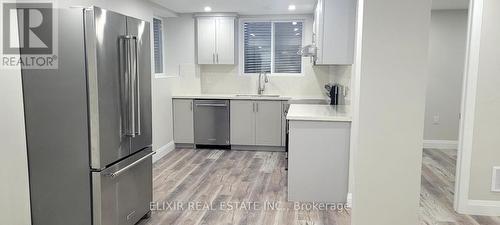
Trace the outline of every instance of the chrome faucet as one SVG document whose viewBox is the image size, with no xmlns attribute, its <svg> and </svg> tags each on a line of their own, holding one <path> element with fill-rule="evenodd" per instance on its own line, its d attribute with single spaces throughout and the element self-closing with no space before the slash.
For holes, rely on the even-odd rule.
<svg viewBox="0 0 500 225">
<path fill-rule="evenodd" d="M 265 73 L 260 72 L 259 74 L 258 83 L 258 93 L 259 95 L 263 94 L 263 93 L 265 90 L 265 84 L 269 82 L 267 74 L 269 72 L 263 72 Z M 262 75 L 264 75 L 264 82 L 262 85 Z"/>
</svg>

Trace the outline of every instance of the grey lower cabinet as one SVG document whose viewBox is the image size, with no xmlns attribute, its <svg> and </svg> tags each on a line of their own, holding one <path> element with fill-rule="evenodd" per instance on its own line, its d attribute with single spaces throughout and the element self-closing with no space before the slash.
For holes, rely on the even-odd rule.
<svg viewBox="0 0 500 225">
<path fill-rule="evenodd" d="M 255 145 L 255 102 L 250 100 L 230 100 L 230 140 L 232 145 Z"/>
<path fill-rule="evenodd" d="M 256 101 L 255 126 L 255 145 L 270 146 L 281 146 L 282 132 L 282 114 L 281 107 L 282 109 L 281 101 Z"/>
<path fill-rule="evenodd" d="M 350 135 L 351 122 L 329 121 L 305 121 L 289 120 L 289 127 L 288 176 L 288 201 L 307 202 L 344 203 L 347 201 L 348 189 L 349 161 Z"/>
<path fill-rule="evenodd" d="M 282 118 L 283 114 L 282 109 L 282 101 L 250 100 L 231 100 L 230 115 L 231 145 L 256 146 L 282 146 Z"/>
<path fill-rule="evenodd" d="M 174 140 L 175 144 L 194 144 L 194 133 L 193 110 L 193 99 L 173 99 L 173 118 Z"/>
</svg>

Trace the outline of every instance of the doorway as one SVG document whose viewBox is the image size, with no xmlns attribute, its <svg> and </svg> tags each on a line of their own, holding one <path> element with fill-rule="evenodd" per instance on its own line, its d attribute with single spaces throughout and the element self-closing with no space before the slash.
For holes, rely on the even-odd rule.
<svg viewBox="0 0 500 225">
<path fill-rule="evenodd" d="M 432 14 L 429 48 L 430 70 L 427 94 L 423 157 L 422 164 L 421 212 L 420 217 L 423 224 L 472 224 L 476 225 L 487 224 L 500 224 L 499 217 L 467 215 L 480 213 L 469 211 L 467 207 L 470 203 L 468 196 L 469 173 L 472 147 L 471 143 L 472 135 L 471 118 L 474 114 L 474 109 L 475 89 L 475 85 L 470 85 L 477 77 L 477 64 L 479 49 L 479 43 L 482 12 L 482 0 L 471 0 L 469 9 L 433 9 Z M 446 5 L 444 0 L 434 0 L 436 4 Z"/>
</svg>

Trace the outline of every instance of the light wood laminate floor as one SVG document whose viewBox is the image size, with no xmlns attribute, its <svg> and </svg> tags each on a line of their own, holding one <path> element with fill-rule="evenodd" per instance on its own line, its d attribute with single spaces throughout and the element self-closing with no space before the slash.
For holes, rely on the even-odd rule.
<svg viewBox="0 0 500 225">
<path fill-rule="evenodd" d="M 463 215 L 457 214 L 453 209 L 454 188 L 457 154 L 457 150 L 448 150 L 424 149 L 422 171 L 422 182 L 421 201 L 420 205 L 421 209 L 421 225 L 500 225 L 500 218 L 496 217 L 475 216 Z"/>
<path fill-rule="evenodd" d="M 332 209 L 295 210 L 293 203 L 287 201 L 287 179 L 285 167 L 285 152 L 232 151 L 177 149 L 155 163 L 153 170 L 154 189 L 153 200 L 163 206 L 163 202 L 167 203 L 178 202 L 182 204 L 175 210 L 161 210 L 153 211 L 151 218 L 138 224 L 164 225 L 177 224 L 224 225 L 237 224 L 262 225 L 350 225 L 350 217 L 349 212 L 345 210 L 341 211 Z M 236 205 L 239 201 L 251 206 L 243 207 Z M 233 204 L 233 210 L 229 209 L 229 204 Z M 269 204 L 267 210 L 264 210 L 265 204 Z M 201 202 L 200 208 L 194 205 Z M 209 208 L 204 209 L 206 202 Z M 312 205 L 307 204 L 303 207 Z"/>
<path fill-rule="evenodd" d="M 155 163 L 153 169 L 154 189 L 153 200 L 159 204 L 159 210 L 153 212 L 151 218 L 140 222 L 140 225 L 175 225 L 179 224 L 206 225 L 230 225 L 234 224 L 267 225 L 350 225 L 350 212 L 333 210 L 295 210 L 293 204 L 286 201 L 287 187 L 285 164 L 285 153 L 276 152 L 232 151 L 208 150 L 176 149 Z M 423 155 L 422 175 L 421 210 L 420 215 L 421 225 L 500 225 L 500 217 L 491 217 L 461 215 L 454 212 L 453 207 L 454 179 L 456 160 L 456 150 L 445 150 L 425 149 Z M 221 203 L 231 204 L 236 202 L 253 203 L 261 203 L 260 207 L 240 207 L 233 205 L 235 209 L 221 208 Z M 262 210 L 263 206 L 267 202 L 274 202 L 277 209 Z"/>
</svg>

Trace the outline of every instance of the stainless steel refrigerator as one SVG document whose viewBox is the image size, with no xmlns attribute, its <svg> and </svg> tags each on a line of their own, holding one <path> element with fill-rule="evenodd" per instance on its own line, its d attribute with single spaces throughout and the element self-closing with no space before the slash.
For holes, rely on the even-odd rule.
<svg viewBox="0 0 500 225">
<path fill-rule="evenodd" d="M 152 169 L 151 86 L 150 23 L 97 7 L 82 9 L 58 9 L 58 69 L 22 69 L 22 73 L 26 126 L 32 219 L 33 225 L 121 225 L 134 224 L 150 213 L 149 206 L 152 199 Z"/>
</svg>

